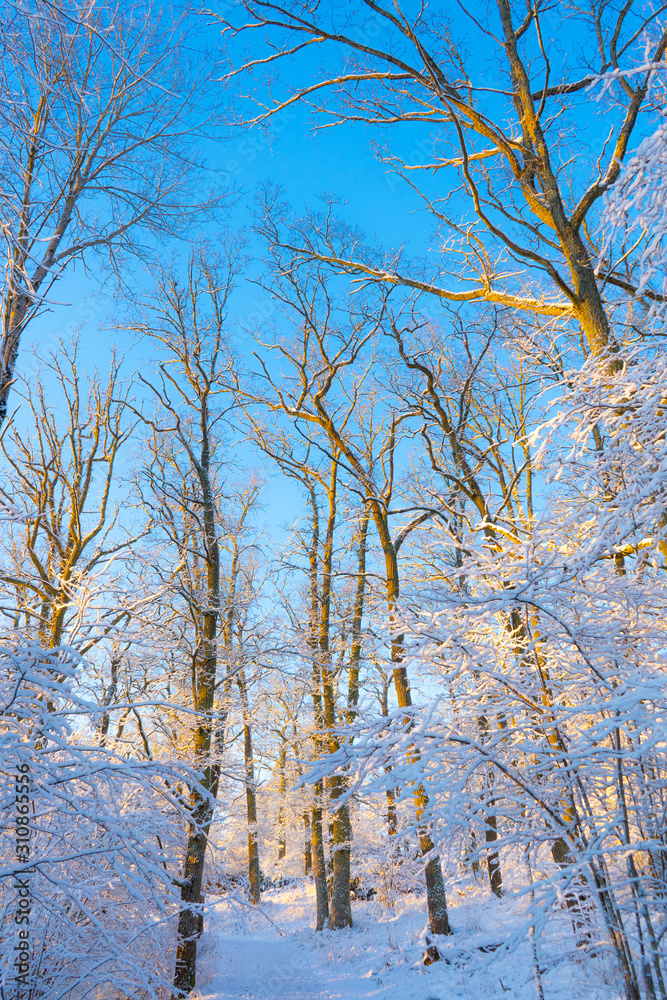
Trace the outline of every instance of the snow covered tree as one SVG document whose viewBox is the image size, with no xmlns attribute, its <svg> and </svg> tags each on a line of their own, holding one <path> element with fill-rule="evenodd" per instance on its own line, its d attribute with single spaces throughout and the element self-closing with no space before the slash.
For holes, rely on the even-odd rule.
<svg viewBox="0 0 667 1000">
<path fill-rule="evenodd" d="M 5 465 L 0 491 L 3 526 L 2 541 L 4 556 L 0 579 L 4 594 L 3 608 L 8 634 L 40 642 L 44 649 L 57 648 L 64 641 L 90 647 L 128 620 L 133 596 L 119 593 L 114 581 L 114 562 L 123 557 L 137 540 L 126 525 L 120 526 L 116 471 L 119 454 L 127 447 L 136 419 L 127 405 L 130 388 L 123 383 L 118 359 L 112 358 L 108 379 L 84 374 L 76 344 L 65 346 L 43 363 L 38 383 L 18 390 L 24 400 L 22 416 L 5 423 L 0 446 Z"/>
<path fill-rule="evenodd" d="M 91 3 L 75 0 L 3 4 L 0 35 L 4 60 L 0 72 L 0 169 L 4 180 L 0 200 L 5 258 L 0 294 L 2 317 L 0 345 L 0 427 L 6 417 L 10 390 L 14 379 L 20 342 L 26 327 L 48 300 L 50 287 L 74 261 L 93 259 L 119 273 L 126 255 L 145 257 L 150 240 L 184 231 L 196 211 L 192 190 L 199 170 L 190 142 L 211 92 L 204 86 L 209 68 L 205 56 L 193 62 L 184 53 L 196 27 L 188 15 L 173 14 L 148 3 L 129 8 L 114 2 Z"/>
<path fill-rule="evenodd" d="M 455 16 L 423 6 L 410 11 L 398 3 L 389 8 L 373 0 L 360 0 L 341 14 L 335 5 L 302 1 L 286 4 L 242 2 L 239 12 L 220 18 L 229 39 L 230 80 L 247 70 L 275 73 L 283 59 L 304 56 L 313 44 L 331 56 L 309 79 L 310 67 L 273 80 L 267 94 L 255 85 L 251 105 L 244 108 L 242 121 L 260 123 L 299 102 L 332 125 L 363 121 L 382 136 L 400 124 L 419 133 L 416 162 L 414 140 L 407 155 L 398 138 L 383 156 L 432 212 L 444 250 L 435 268 L 407 262 L 402 254 L 377 255 L 361 239 L 344 253 L 323 227 L 318 244 L 304 240 L 289 244 L 300 258 L 314 257 L 359 278 L 421 291 L 453 303 L 487 303 L 581 328 L 587 351 L 598 354 L 618 349 L 611 322 L 612 292 L 635 294 L 639 286 L 627 277 L 627 254 L 599 269 L 595 233 L 605 192 L 617 180 L 633 139 L 642 137 L 651 81 L 667 50 L 667 31 L 661 21 L 662 8 L 646 7 L 638 1 L 579 10 L 540 2 L 530 6 L 506 0 L 485 4 L 478 14 L 463 9 Z M 609 85 L 597 105 L 605 128 L 590 127 L 590 86 L 607 72 Z M 252 37 L 255 55 L 247 64 L 234 45 L 238 35 Z M 449 205 L 450 193 L 459 184 L 466 203 L 456 211 Z M 562 51 L 560 38 L 575 31 L 578 43 Z M 372 42 L 364 37 L 363 25 L 371 18 L 376 28 Z M 649 302 L 657 292 L 647 280 L 640 293 Z"/>
<path fill-rule="evenodd" d="M 70 648 L 44 650 L 31 642 L 0 648 L 0 820 L 0 881 L 2 885 L 0 981 L 5 996 L 74 996 L 84 988 L 91 997 L 119 999 L 140 990 L 149 1000 L 158 1000 L 170 986 L 173 957 L 173 913 L 179 899 L 175 882 L 177 857 L 186 817 L 179 789 L 198 780 L 192 770 L 174 758 L 155 761 L 128 751 L 127 744 L 101 746 L 97 736 L 98 707 L 83 697 L 77 677 L 88 665 Z"/>
</svg>

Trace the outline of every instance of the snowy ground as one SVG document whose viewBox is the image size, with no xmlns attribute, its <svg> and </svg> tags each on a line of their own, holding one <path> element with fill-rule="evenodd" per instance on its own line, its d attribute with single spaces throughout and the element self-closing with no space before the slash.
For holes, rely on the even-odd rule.
<svg viewBox="0 0 667 1000">
<path fill-rule="evenodd" d="M 455 933 L 443 943 L 445 960 L 427 967 L 422 962 L 425 915 L 424 899 L 407 895 L 391 910 L 374 901 L 354 903 L 354 928 L 345 931 L 316 933 L 312 930 L 314 903 L 312 886 L 293 889 L 273 890 L 264 894 L 260 912 L 233 910 L 225 900 L 212 903 L 200 949 L 197 1000 L 390 1000 L 478 1000 L 538 1000 L 532 949 L 527 942 L 514 951 L 485 952 L 480 949 L 507 941 L 520 922 L 521 907 L 516 901 L 491 899 L 477 890 L 451 899 L 451 918 Z M 618 1000 L 620 993 L 613 967 L 602 951 L 595 959 L 577 952 L 566 916 L 555 918 L 550 936 L 537 942 L 545 1000 Z"/>
</svg>

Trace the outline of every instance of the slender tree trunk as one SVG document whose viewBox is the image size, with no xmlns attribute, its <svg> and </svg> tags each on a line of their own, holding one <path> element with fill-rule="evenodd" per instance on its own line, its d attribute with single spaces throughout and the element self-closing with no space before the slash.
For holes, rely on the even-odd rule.
<svg viewBox="0 0 667 1000">
<path fill-rule="evenodd" d="M 350 660 L 348 690 L 348 717 L 351 721 L 356 713 L 359 697 L 359 678 L 362 649 L 362 622 L 365 604 L 367 539 L 369 523 L 369 513 L 365 511 L 362 518 L 359 530 L 357 581 L 352 620 Z"/>
<path fill-rule="evenodd" d="M 191 797 L 191 820 L 189 824 L 187 850 L 185 858 L 183 878 L 181 885 L 181 906 L 178 925 L 178 940 L 174 981 L 174 997 L 180 997 L 186 995 L 194 988 L 196 975 L 197 942 L 203 930 L 203 920 L 199 908 L 203 902 L 202 888 L 206 849 L 213 811 L 208 800 L 198 793 Z M 210 784 L 208 780 L 205 789 Z"/>
<path fill-rule="evenodd" d="M 324 790 L 323 780 L 314 785 L 314 802 L 312 811 L 311 832 L 311 846 L 312 868 L 316 894 L 316 931 L 323 930 L 329 918 L 329 906 L 323 832 L 323 817 L 322 802 Z"/>
<path fill-rule="evenodd" d="M 494 844 L 497 840 L 497 819 L 495 814 L 489 814 L 486 818 L 485 840 L 487 847 L 487 867 L 491 892 L 498 897 L 502 897 L 503 889 L 502 876 L 498 852 L 489 849 L 489 845 Z"/>
<path fill-rule="evenodd" d="M 253 904 L 259 904 L 261 896 L 261 877 L 257 825 L 257 810 L 254 768 L 254 759 L 246 678 L 244 667 L 240 667 L 237 674 L 237 681 L 240 693 L 244 727 L 244 764 L 247 816 L 248 870 L 250 889 L 250 899 Z"/>
<path fill-rule="evenodd" d="M 330 753 L 335 753 L 339 748 L 339 743 L 334 734 L 337 721 L 330 648 L 330 614 L 332 590 L 333 547 L 336 516 L 338 462 L 333 457 L 328 495 L 329 506 L 326 535 L 322 561 L 322 591 L 319 642 L 325 726 L 328 733 L 328 748 Z M 350 874 L 350 859 L 351 823 L 347 803 L 337 806 L 337 800 L 347 791 L 344 776 L 336 775 L 329 779 L 330 807 L 332 818 L 332 866 L 331 903 L 328 922 L 329 929 L 338 929 L 352 925 Z"/>
<path fill-rule="evenodd" d="M 449 935 L 451 931 L 448 915 L 445 888 L 440 859 L 434 852 L 434 846 L 428 827 L 420 824 L 418 835 L 422 856 L 431 855 L 425 867 L 425 875 L 427 894 L 428 922 L 430 933 L 437 935 Z M 372 500 L 371 509 L 378 532 L 385 560 L 387 595 L 390 620 L 394 622 L 399 593 L 399 580 L 397 554 L 389 530 L 386 510 L 378 500 Z M 412 706 L 412 702 L 407 670 L 403 663 L 404 635 L 395 635 L 392 641 L 392 658 L 394 683 L 399 707 L 408 708 Z M 419 785 L 413 792 L 418 821 L 424 814 L 428 805 L 428 797 L 423 786 Z M 437 956 L 431 955 L 432 960 Z"/>
<path fill-rule="evenodd" d="M 502 896 L 502 875 L 498 852 L 488 847 L 497 841 L 497 820 L 494 810 L 495 800 L 491 795 L 488 799 L 488 811 L 484 818 L 485 842 L 487 846 L 486 858 L 490 889 L 492 893 L 499 897 Z M 482 743 L 487 742 L 489 735 L 489 723 L 486 715 L 478 716 L 478 726 L 480 730 Z M 486 777 L 487 794 L 491 792 L 495 780 L 493 767 L 488 765 Z"/>
<path fill-rule="evenodd" d="M 247 819 L 248 827 L 248 865 L 250 888 L 250 899 L 253 904 L 259 904 L 261 893 L 261 876 L 258 841 L 256 795 L 254 780 L 254 768 L 252 742 L 250 724 L 245 724 L 244 729 L 244 747 L 246 782 Z"/>
<path fill-rule="evenodd" d="M 200 906 L 203 902 L 202 888 L 207 842 L 213 815 L 213 801 L 217 792 L 219 769 L 210 759 L 215 673 L 215 653 L 202 662 L 198 691 L 201 696 L 198 709 L 200 713 L 194 740 L 194 760 L 204 763 L 201 782 L 204 791 L 193 789 L 190 798 L 190 817 L 181 891 L 181 906 L 178 925 L 178 939 L 174 983 L 174 994 L 177 998 L 190 992 L 195 986 L 197 942 L 203 928 Z M 206 632 L 212 632 L 210 621 Z"/>
<path fill-rule="evenodd" d="M 114 647 L 111 657 L 111 676 L 110 683 L 105 690 L 103 696 L 102 705 L 106 708 L 111 705 L 117 691 L 118 673 L 121 661 L 120 653 Z M 105 711 L 100 721 L 98 728 L 98 733 L 101 746 L 105 746 L 110 722 L 110 713 Z"/>
<path fill-rule="evenodd" d="M 321 689 L 321 674 L 318 637 L 319 631 L 320 605 L 318 585 L 319 514 L 315 489 L 311 486 L 309 490 L 313 518 L 311 543 L 309 553 L 310 575 L 310 614 L 308 644 L 311 655 L 312 675 L 312 694 L 315 729 L 314 738 L 315 751 L 318 756 L 323 752 L 323 741 L 324 718 Z M 311 815 L 311 852 L 312 870 L 316 893 L 316 930 L 322 930 L 326 925 L 329 915 L 329 907 L 322 821 L 323 813 L 322 805 L 324 790 L 323 780 L 314 784 L 314 797 Z"/>
<path fill-rule="evenodd" d="M 471 866 L 475 883 L 477 883 L 477 877 L 480 867 L 479 860 L 475 856 L 477 848 L 477 838 L 475 829 L 473 828 L 471 832 L 470 845 L 470 851 L 473 857 L 471 864 Z"/>
<path fill-rule="evenodd" d="M 311 822 L 311 811 L 307 807 L 302 814 L 304 829 L 303 854 L 304 874 L 307 877 L 312 871 L 312 845 Z M 298 745 L 295 745 L 294 751 L 297 774 L 300 779 L 302 776 L 302 771 L 299 756 Z"/>
<path fill-rule="evenodd" d="M 17 300 L 17 306 L 10 309 L 7 327 L 3 332 L 2 343 L 2 352 L 0 366 L 0 427 L 1 429 L 8 412 L 8 401 L 11 387 L 14 381 L 23 321 L 28 309 L 29 299 L 24 295 L 10 293 L 12 298 Z"/>
<path fill-rule="evenodd" d="M 286 857 L 286 824 L 285 807 L 286 785 L 285 766 L 286 768 L 286 747 L 284 739 L 279 758 L 279 799 L 278 822 L 278 860 L 281 861 Z"/>
<path fill-rule="evenodd" d="M 304 868 L 304 875 L 308 875 L 312 872 L 313 864 L 311 829 L 310 814 L 306 811 L 303 815 L 304 829 L 305 833 L 304 840 L 304 850 L 303 854 Z"/>
<path fill-rule="evenodd" d="M 395 846 L 391 839 L 394 837 L 398 829 L 398 820 L 396 802 L 396 790 L 393 788 L 388 788 L 386 792 L 387 811 L 386 816 L 387 828 L 387 832 L 390 839 L 390 852 L 395 853 Z M 382 689 L 381 710 L 383 717 L 388 717 L 389 713 L 388 699 L 388 695 L 390 683 L 390 677 L 382 670 Z M 385 774 L 390 774 L 392 769 L 390 765 L 385 767 Z"/>
<path fill-rule="evenodd" d="M 203 929 L 203 919 L 201 915 L 202 886 L 208 837 L 213 816 L 213 806 L 219 784 L 220 762 L 210 759 L 215 728 L 214 709 L 217 666 L 217 650 L 220 601 L 220 555 L 216 519 L 215 496 L 210 477 L 210 447 L 207 403 L 203 399 L 201 425 L 203 435 L 200 458 L 195 467 L 201 490 L 203 531 L 206 556 L 206 603 L 202 618 L 201 639 L 193 662 L 194 682 L 194 709 L 198 713 L 193 743 L 194 762 L 201 774 L 202 791 L 192 788 L 190 799 L 190 818 L 182 881 L 173 994 L 175 1000 L 187 995 L 195 987 L 197 943 Z"/>
</svg>

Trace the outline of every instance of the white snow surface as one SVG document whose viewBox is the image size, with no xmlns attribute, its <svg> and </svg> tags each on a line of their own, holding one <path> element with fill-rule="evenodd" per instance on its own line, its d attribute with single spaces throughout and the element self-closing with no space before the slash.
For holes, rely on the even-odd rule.
<svg viewBox="0 0 667 1000">
<path fill-rule="evenodd" d="M 210 902 L 206 930 L 199 947 L 198 983 L 191 1000 L 406 1000 L 457 1000 L 483 998 L 501 1000 L 538 1000 L 532 949 L 528 941 L 511 950 L 479 951 L 484 947 L 508 942 L 523 916 L 524 904 L 512 899 L 495 900 L 475 887 L 468 893 L 457 892 L 449 905 L 454 934 L 438 942 L 445 960 L 426 967 L 423 962 L 425 899 L 407 895 L 390 910 L 375 901 L 353 903 L 354 927 L 341 931 L 314 932 L 314 893 L 311 885 L 288 889 L 274 889 L 264 894 L 260 910 L 240 912 L 223 899 Z M 552 920 L 554 929 L 536 941 L 545 1000 L 618 1000 L 621 994 L 619 979 L 603 946 L 594 957 L 577 951 L 566 913 Z"/>
</svg>

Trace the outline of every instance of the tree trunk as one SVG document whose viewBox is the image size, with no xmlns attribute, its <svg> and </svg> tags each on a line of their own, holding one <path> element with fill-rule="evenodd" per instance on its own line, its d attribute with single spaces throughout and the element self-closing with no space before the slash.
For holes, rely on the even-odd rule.
<svg viewBox="0 0 667 1000">
<path fill-rule="evenodd" d="M 497 851 L 489 851 L 487 854 L 487 865 L 490 889 L 497 897 L 501 897 L 503 892 L 502 885 L 502 874 L 499 859 L 499 855 Z M 495 814 L 488 814 L 486 820 L 485 841 L 487 846 L 496 842 L 497 838 L 497 819 Z"/>
<path fill-rule="evenodd" d="M 111 657 L 111 676 L 110 683 L 105 689 L 102 701 L 102 705 L 106 708 L 110 706 L 116 694 L 118 678 L 118 672 L 121 662 L 121 655 L 117 648 L 113 647 Z M 98 732 L 100 744 L 103 747 L 106 743 L 110 721 L 110 713 L 105 711 L 98 725 Z"/>
<path fill-rule="evenodd" d="M 431 855 L 425 869 L 429 931 L 435 935 L 449 935 L 451 931 L 448 915 L 443 875 L 439 856 L 432 854 L 434 845 L 427 827 L 420 827 L 418 834 L 422 856 Z M 378 500 L 372 500 L 371 508 L 385 559 L 388 606 L 390 620 L 394 622 L 399 593 L 399 582 L 397 553 L 389 532 L 387 511 Z M 404 708 L 411 707 L 412 703 L 407 670 L 403 663 L 403 635 L 396 635 L 392 641 L 392 658 L 394 683 L 399 707 Z M 413 791 L 418 821 L 422 817 L 428 804 L 428 798 L 424 786 L 420 785 Z M 432 961 L 436 955 L 431 955 Z"/>
<path fill-rule="evenodd" d="M 187 996 L 194 987 L 196 971 L 197 941 L 203 929 L 201 915 L 196 914 L 192 906 L 200 901 L 201 881 L 193 878 L 195 872 L 203 871 L 206 838 L 189 837 L 188 852 L 184 869 L 184 875 L 188 885 L 183 884 L 181 896 L 182 907 L 178 924 L 178 946 L 174 980 L 174 997 Z"/>
<path fill-rule="evenodd" d="M 250 889 L 249 896 L 251 902 L 256 905 L 260 902 L 261 894 L 261 876 L 258 841 L 256 795 L 254 773 L 254 759 L 245 669 L 240 667 L 237 676 L 237 681 L 240 693 L 244 726 L 244 766 L 247 813 L 248 873 Z"/>
<path fill-rule="evenodd" d="M 322 801 L 324 789 L 323 782 L 319 781 L 314 786 L 314 803 L 312 811 L 311 834 L 311 844 L 312 866 L 316 895 L 316 931 L 324 930 L 329 917 L 329 903 L 327 887 L 327 879 L 324 846 L 322 816 L 323 818 Z"/>
<path fill-rule="evenodd" d="M 338 929 L 352 925 L 351 902 L 351 877 L 350 847 L 352 835 L 352 828 L 347 803 L 337 808 L 334 803 L 345 791 L 345 782 L 341 776 L 335 776 L 330 782 L 330 805 L 333 815 L 332 872 L 331 904 L 328 925 L 332 929 Z"/>
<path fill-rule="evenodd" d="M 387 811 L 386 815 L 387 831 L 389 838 L 393 838 L 397 832 L 398 826 L 398 820 L 396 804 L 396 790 L 393 788 L 388 788 L 386 792 Z M 388 717 L 389 713 L 388 699 L 388 695 L 390 683 L 390 677 L 382 670 L 382 689 L 381 710 L 383 717 Z M 385 767 L 385 774 L 390 774 L 392 769 L 390 765 Z M 390 839 L 390 852 L 394 852 L 394 846 Z"/>
<path fill-rule="evenodd" d="M 309 486 L 312 515 L 312 535 L 309 553 L 310 575 L 310 600 L 308 646 L 311 654 L 313 711 L 315 724 L 314 743 L 315 754 L 319 756 L 322 751 L 324 720 L 321 689 L 321 672 L 319 652 L 320 603 L 318 583 L 319 511 L 314 487 Z M 316 930 L 320 931 L 324 928 L 329 916 L 329 907 L 322 821 L 322 804 L 324 785 L 322 779 L 314 785 L 314 798 L 311 816 L 311 852 L 312 870 L 316 893 Z"/>
<path fill-rule="evenodd" d="M 191 794 L 191 818 L 188 828 L 188 836 L 181 889 L 181 907 L 179 915 L 173 998 L 177 1000 L 191 992 L 195 985 L 196 970 L 197 942 L 203 930 L 203 916 L 200 909 L 203 902 L 202 887 L 208 837 L 213 816 L 213 804 L 217 794 L 220 770 L 219 763 L 209 764 L 202 775 L 202 785 L 207 795 L 195 790 Z M 210 728 L 208 745 L 210 749 Z"/>
<path fill-rule="evenodd" d="M 352 829 L 347 804 L 334 811 L 333 834 L 333 872 L 330 913 L 328 926 L 333 929 L 339 929 L 346 926 L 352 926 L 350 878 L 350 846 L 352 835 Z M 337 777 L 331 791 L 332 810 L 336 799 L 345 790 L 342 778 Z"/>
<path fill-rule="evenodd" d="M 259 904 L 261 893 L 261 875 L 258 843 L 256 797 L 254 781 L 254 768 L 251 729 L 247 723 L 244 727 L 244 749 L 246 784 L 247 819 L 248 829 L 248 866 L 250 889 L 250 899 L 253 904 Z"/>
<path fill-rule="evenodd" d="M 206 761 L 202 776 L 203 793 L 196 789 L 191 792 L 191 820 L 189 824 L 181 894 L 181 906 L 178 925 L 178 939 L 174 980 L 174 997 L 179 998 L 189 993 L 195 987 L 197 941 L 203 930 L 203 920 L 200 909 L 204 899 L 201 894 L 208 836 L 213 815 L 213 800 L 217 792 L 219 765 L 211 765 L 210 758 L 215 669 L 212 674 L 209 669 L 204 701 L 207 706 L 207 715 L 200 717 L 195 736 L 195 761 Z"/>
<path fill-rule="evenodd" d="M 285 806 L 286 784 L 285 776 L 286 756 L 286 748 L 284 740 L 279 757 L 279 800 L 278 823 L 278 860 L 281 861 L 286 857 L 286 827 Z"/>
<path fill-rule="evenodd" d="M 303 816 L 305 836 L 304 839 L 304 851 L 303 855 L 304 867 L 304 875 L 309 875 L 312 870 L 312 862 L 313 858 L 312 853 L 311 825 L 309 812 L 305 812 Z"/>
<path fill-rule="evenodd" d="M 490 849 L 488 845 L 493 844 L 497 841 L 497 818 L 494 811 L 489 811 L 484 818 L 485 842 L 487 846 L 486 858 L 490 889 L 492 893 L 499 897 L 502 895 L 502 874 L 498 852 Z M 489 740 L 489 722 L 486 715 L 480 715 L 477 721 L 481 736 L 482 745 Z M 487 766 L 486 782 L 488 795 L 493 786 L 495 778 L 495 773 L 492 766 Z M 494 797 L 489 797 L 487 808 L 491 810 L 495 809 L 495 801 Z"/>
<path fill-rule="evenodd" d="M 305 876 L 309 875 L 312 870 L 312 842 L 311 825 L 310 810 L 306 808 L 302 815 L 304 826 L 303 857 L 304 871 Z M 299 756 L 298 745 L 294 747 L 296 768 L 299 779 L 303 776 Z"/>
<path fill-rule="evenodd" d="M 348 690 L 348 719 L 352 719 L 356 713 L 359 697 L 359 677 L 362 648 L 362 623 L 365 601 L 367 540 L 369 521 L 369 515 L 367 511 L 362 516 L 359 533 L 357 582 L 352 621 L 350 660 Z"/>
<path fill-rule="evenodd" d="M 207 403 L 205 397 L 202 401 L 202 439 L 200 460 L 192 462 L 200 484 L 204 543 L 206 555 L 206 602 L 202 617 L 201 638 L 193 660 L 193 695 L 197 721 L 193 742 L 194 764 L 200 769 L 202 790 L 192 789 L 190 819 L 185 857 L 178 928 L 173 997 L 179 999 L 195 987 L 197 941 L 203 930 L 201 907 L 203 900 L 201 892 L 208 836 L 213 816 L 213 803 L 217 793 L 221 763 L 211 760 L 212 741 L 214 734 L 214 708 L 217 667 L 217 651 L 220 593 L 220 556 L 216 518 L 215 494 L 210 476 L 210 447 Z"/>
<path fill-rule="evenodd" d="M 330 753 L 335 753 L 340 745 L 334 733 L 337 719 L 330 647 L 330 615 L 332 588 L 333 546 L 336 515 L 338 462 L 333 457 L 328 495 L 329 506 L 326 535 L 322 561 L 322 586 L 319 643 L 324 714 L 324 720 L 328 735 L 328 748 Z M 347 802 L 336 808 L 336 800 L 346 792 L 345 777 L 338 775 L 329 779 L 330 807 L 333 819 L 332 828 L 332 873 L 331 904 L 328 922 L 329 929 L 338 929 L 352 925 L 351 907 L 350 860 L 351 823 Z"/>
</svg>

